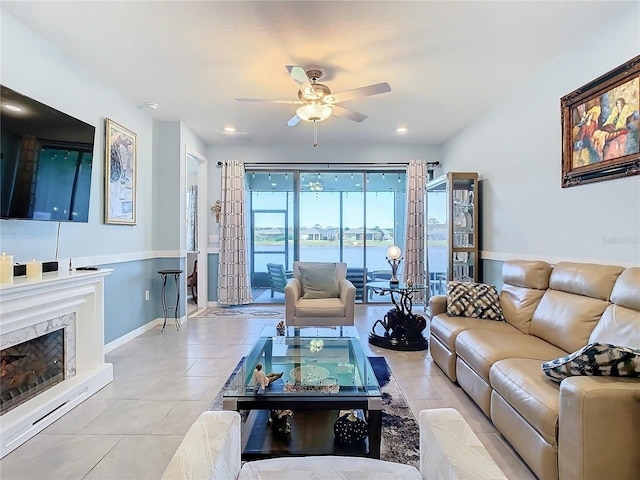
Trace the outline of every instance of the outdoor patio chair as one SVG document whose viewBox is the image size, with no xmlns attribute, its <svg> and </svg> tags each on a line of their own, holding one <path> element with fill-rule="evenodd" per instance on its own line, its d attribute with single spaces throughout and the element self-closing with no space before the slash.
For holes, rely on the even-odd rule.
<svg viewBox="0 0 640 480">
<path fill-rule="evenodd" d="M 283 264 L 276 264 L 268 263 L 267 266 L 268 272 L 269 286 L 271 290 L 271 296 L 273 299 L 275 292 L 285 293 L 285 287 L 289 278 L 291 278 L 291 273 L 285 272 Z"/>
<path fill-rule="evenodd" d="M 347 270 L 346 278 L 355 286 L 356 290 L 355 301 L 364 301 L 364 293 L 365 283 L 371 281 L 372 277 L 367 273 L 367 269 L 363 268 L 353 268 L 349 267 Z"/>
</svg>

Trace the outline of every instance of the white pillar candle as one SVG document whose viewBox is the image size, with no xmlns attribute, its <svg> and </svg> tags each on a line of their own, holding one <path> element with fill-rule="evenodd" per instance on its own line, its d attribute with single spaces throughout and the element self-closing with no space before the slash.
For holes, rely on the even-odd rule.
<svg viewBox="0 0 640 480">
<path fill-rule="evenodd" d="M 0 258 L 0 283 L 7 284 L 12 284 L 14 275 L 13 266 L 13 255 L 7 255 L 3 252 Z"/>
<path fill-rule="evenodd" d="M 42 279 L 42 262 L 36 261 L 35 259 L 27 263 L 26 269 L 27 279 Z"/>
</svg>

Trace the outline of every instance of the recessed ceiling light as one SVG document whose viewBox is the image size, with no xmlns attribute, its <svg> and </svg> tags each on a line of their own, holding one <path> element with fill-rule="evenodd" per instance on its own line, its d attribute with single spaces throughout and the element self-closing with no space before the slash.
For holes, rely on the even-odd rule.
<svg viewBox="0 0 640 480">
<path fill-rule="evenodd" d="M 157 103 L 151 102 L 147 102 L 146 105 L 149 109 L 156 110 L 158 109 L 159 105 Z"/>
<path fill-rule="evenodd" d="M 408 128 L 406 127 L 399 127 L 396 129 L 396 133 L 402 135 L 406 134 L 408 132 Z"/>
<path fill-rule="evenodd" d="M 224 128 L 224 132 L 228 133 L 232 133 L 236 131 L 236 128 L 232 126 L 225 126 Z"/>
</svg>

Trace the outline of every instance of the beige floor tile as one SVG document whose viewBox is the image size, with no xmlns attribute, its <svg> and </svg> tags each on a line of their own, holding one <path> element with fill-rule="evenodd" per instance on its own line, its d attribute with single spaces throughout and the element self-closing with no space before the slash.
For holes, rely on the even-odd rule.
<svg viewBox="0 0 640 480">
<path fill-rule="evenodd" d="M 155 480 L 161 477 L 171 457 L 179 445 L 182 439 L 182 435 L 131 435 L 123 438 L 83 479 L 88 480 L 124 480 L 128 479 L 141 480 Z"/>
<path fill-rule="evenodd" d="M 143 394 L 142 398 L 150 400 L 179 400 L 183 401 L 200 400 L 206 400 L 205 394 L 210 388 L 214 381 L 214 377 L 192 376 L 187 376 L 177 377 L 169 376 L 164 378 L 153 388 Z"/>
<path fill-rule="evenodd" d="M 62 435 L 79 434 L 93 421 L 111 406 L 112 406 L 115 400 L 107 399 L 102 399 L 98 398 L 94 395 L 71 410 L 59 419 L 42 431 L 41 435 Z"/>
<path fill-rule="evenodd" d="M 165 435 L 179 435 L 183 436 L 201 413 L 209 409 L 212 401 L 184 401 L 177 402 L 164 419 L 160 423 L 153 433 Z"/>
<path fill-rule="evenodd" d="M 216 359 L 198 359 L 193 365 L 186 373 L 185 376 L 210 377 L 214 377 L 219 376 L 224 374 L 220 370 L 220 361 Z"/>
<path fill-rule="evenodd" d="M 121 374 L 115 376 L 114 380 L 109 384 L 104 387 L 91 398 L 100 399 L 125 399 L 132 400 L 141 399 L 143 394 L 158 384 L 161 379 L 157 376 L 153 376 L 129 375 Z"/>
<path fill-rule="evenodd" d="M 0 461 L 0 471 L 2 480 L 60 480 L 81 479 L 124 437 L 117 435 L 44 435 L 40 434 L 32 438 Z"/>
<path fill-rule="evenodd" d="M 427 376 L 413 376 L 415 377 L 396 378 L 397 381 L 406 399 L 438 400 L 444 399 L 437 389 L 433 385 Z"/>
<path fill-rule="evenodd" d="M 86 434 L 131 435 L 152 434 L 175 405 L 176 401 L 140 400 L 117 400 L 85 428 L 82 433 Z"/>
</svg>

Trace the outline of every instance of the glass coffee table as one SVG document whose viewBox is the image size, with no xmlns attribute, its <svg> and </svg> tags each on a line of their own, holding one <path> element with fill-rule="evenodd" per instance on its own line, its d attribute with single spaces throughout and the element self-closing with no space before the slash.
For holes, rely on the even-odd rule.
<svg viewBox="0 0 640 480">
<path fill-rule="evenodd" d="M 382 399 L 378 383 L 355 327 L 289 327 L 279 332 L 273 327 L 266 327 L 238 370 L 232 375 L 223 391 L 223 410 L 245 411 L 246 417 L 242 431 L 243 459 L 265 458 L 279 456 L 338 454 L 379 458 L 382 426 Z M 354 410 L 368 424 L 368 436 L 365 442 L 355 446 L 345 446 L 334 442 L 333 426 L 341 410 Z M 291 410 L 294 415 L 290 418 L 291 432 L 283 435 L 267 425 L 272 410 Z M 282 377 L 264 388 L 253 382 L 254 367 L 261 363 L 265 374 L 282 372 Z"/>
</svg>

